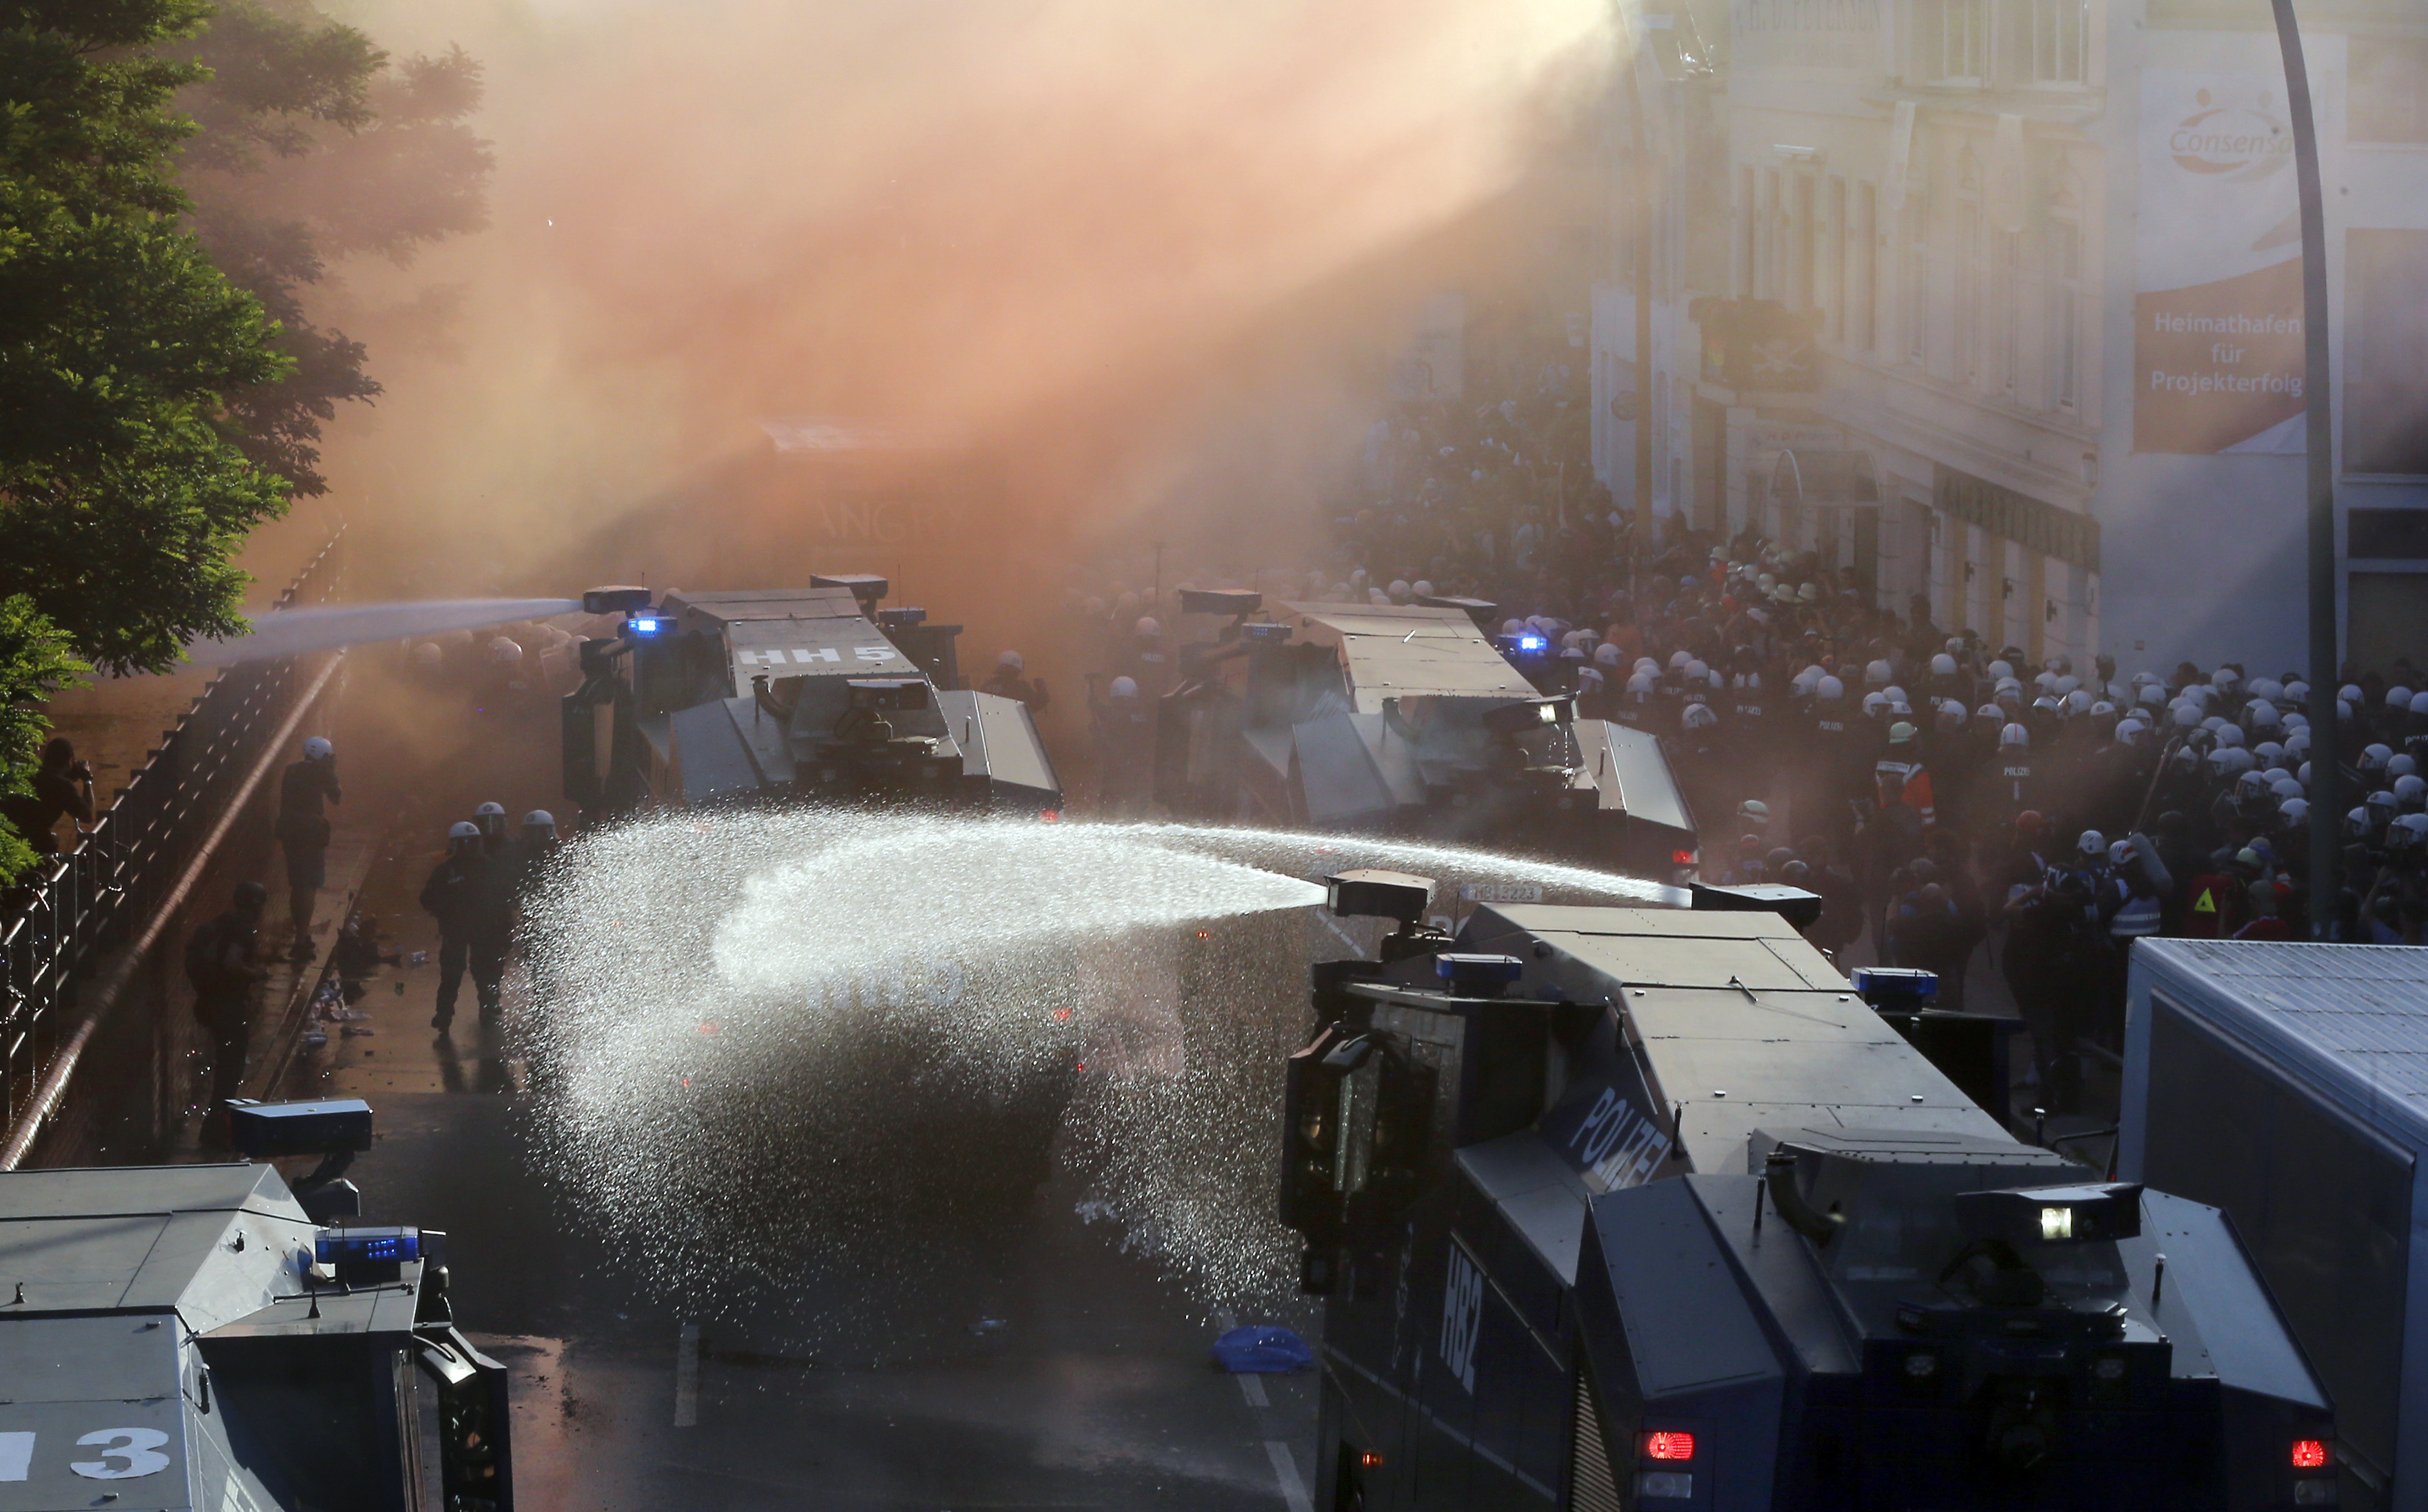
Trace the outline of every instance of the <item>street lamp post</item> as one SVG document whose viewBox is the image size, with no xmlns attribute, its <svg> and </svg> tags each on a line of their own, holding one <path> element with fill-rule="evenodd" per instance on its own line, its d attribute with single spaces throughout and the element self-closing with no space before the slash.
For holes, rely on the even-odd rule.
<svg viewBox="0 0 2428 1512">
<path fill-rule="evenodd" d="M 2302 246 L 2305 351 L 2306 509 L 2310 748 L 2313 777 L 2309 815 L 2311 927 L 2314 939 L 2327 939 L 2340 907 L 2341 737 L 2337 711 L 2339 672 L 2328 297 L 2321 178 L 2309 83 L 2292 0 L 2272 0 L 2287 83 L 2288 107 L 2296 169 Z"/>
</svg>

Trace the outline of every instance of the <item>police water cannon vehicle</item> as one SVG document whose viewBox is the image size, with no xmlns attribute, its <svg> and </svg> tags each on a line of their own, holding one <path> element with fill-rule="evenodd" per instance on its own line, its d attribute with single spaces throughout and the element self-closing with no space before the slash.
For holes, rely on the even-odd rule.
<svg viewBox="0 0 2428 1512">
<path fill-rule="evenodd" d="M 1741 1512 L 1790 1508 L 2293 1509 L 2336 1504 L 2335 1424 L 2326 1398 L 2232 1227 L 2217 1209 L 2121 1181 L 2010 1136 L 1780 916 L 1754 907 L 1664 910 L 1485 905 L 1449 941 L 1400 931 L 1380 960 L 1314 967 L 1315 1033 L 1287 1069 L 1279 1216 L 1304 1236 L 1302 1287 L 1323 1298 L 1316 1505 L 1328 1508 L 1557 1508 L 1579 1512 Z M 1335 895 L 1336 909 L 1413 921 L 1429 906 L 1425 879 L 1367 877 Z"/>
<path fill-rule="evenodd" d="M 1478 628 L 1494 605 L 1445 598 L 1407 606 L 1265 602 L 1253 591 L 1205 590 L 1181 593 L 1183 612 L 1231 616 L 1216 641 L 1183 647 L 1179 685 L 1159 702 L 1155 793 L 1167 809 L 1189 816 L 1322 830 L 1400 833 L 1534 849 L 1678 885 L 1693 880 L 1698 856 L 1694 820 L 1656 736 L 1579 715 L 1572 696 L 1544 697 Z"/>
<path fill-rule="evenodd" d="M 696 804 L 757 797 L 912 802 L 952 808 L 1050 814 L 1061 809 L 1060 782 L 1025 704 L 960 686 L 955 642 L 962 627 L 930 623 L 919 607 L 878 608 L 890 584 L 879 576 L 817 576 L 809 589 L 670 592 L 655 601 L 646 587 L 602 587 L 583 594 L 586 612 L 625 615 L 617 636 L 587 640 L 581 649 L 582 685 L 562 701 L 564 774 L 566 796 L 587 811 L 615 813 L 648 804 Z"/>
<path fill-rule="evenodd" d="M 358 1100 L 230 1106 L 232 1144 L 251 1159 L 316 1154 L 333 1157 L 292 1189 L 270 1163 L 34 1170 L 0 1174 L 0 1512 L 64 1512 L 68 1508 L 407 1512 L 511 1512 L 514 1503 L 506 1372 L 458 1332 L 449 1310 L 445 1235 L 430 1229 L 350 1224 L 352 1189 L 336 1178 L 347 1157 L 370 1145 L 371 1110 Z"/>
</svg>

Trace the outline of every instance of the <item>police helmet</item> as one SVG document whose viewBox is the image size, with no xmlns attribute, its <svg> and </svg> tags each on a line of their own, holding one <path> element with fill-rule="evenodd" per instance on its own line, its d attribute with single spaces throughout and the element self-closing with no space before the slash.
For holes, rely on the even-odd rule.
<svg viewBox="0 0 2428 1512">
<path fill-rule="evenodd" d="M 2000 732 L 1999 743 L 2001 748 L 2028 749 L 2030 743 L 2030 732 L 2025 725 L 2011 722 L 2005 725 Z"/>
<path fill-rule="evenodd" d="M 1120 699 L 1130 699 L 1138 698 L 1139 688 L 1135 680 L 1125 675 L 1113 679 L 1108 687 L 1109 698 Z"/>
<path fill-rule="evenodd" d="M 314 736 L 304 739 L 302 748 L 304 758 L 308 761 L 320 761 L 329 759 L 333 754 L 333 746 L 325 737 Z"/>
</svg>

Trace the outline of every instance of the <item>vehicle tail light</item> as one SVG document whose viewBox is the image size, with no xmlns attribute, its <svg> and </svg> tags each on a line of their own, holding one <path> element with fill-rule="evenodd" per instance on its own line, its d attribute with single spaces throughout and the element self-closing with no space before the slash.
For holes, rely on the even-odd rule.
<svg viewBox="0 0 2428 1512">
<path fill-rule="evenodd" d="M 2323 1468 L 2328 1464 L 2328 1451 L 2324 1440 L 2311 1438 L 2294 1440 L 2291 1446 L 2290 1460 L 2292 1468 L 2299 1470 L 2312 1470 Z"/>
<path fill-rule="evenodd" d="M 1694 1459 L 1696 1445 L 1694 1434 L 1683 1431 L 1665 1430 L 1645 1433 L 1643 1439 L 1643 1454 L 1647 1459 L 1667 1462 L 1684 1462 Z"/>
<path fill-rule="evenodd" d="M 1690 848 L 1679 848 L 1672 851 L 1672 864 L 1682 866 L 1695 865 L 1698 860 L 1698 852 Z"/>
</svg>

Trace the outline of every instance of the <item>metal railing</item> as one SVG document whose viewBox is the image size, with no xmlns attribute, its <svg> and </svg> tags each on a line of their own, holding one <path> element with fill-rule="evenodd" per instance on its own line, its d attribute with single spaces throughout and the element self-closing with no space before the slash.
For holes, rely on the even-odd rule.
<svg viewBox="0 0 2428 1512">
<path fill-rule="evenodd" d="M 73 1030 L 78 979 L 91 975 L 100 957 L 130 939 L 177 888 L 178 880 L 301 699 L 319 688 L 329 653 L 234 666 L 216 676 L 70 853 L 44 860 L 0 898 L 0 1129 L 18 1126 L 63 1035 Z M 278 610 L 324 600 L 335 593 L 340 574 L 341 528 L 277 600 Z"/>
</svg>

